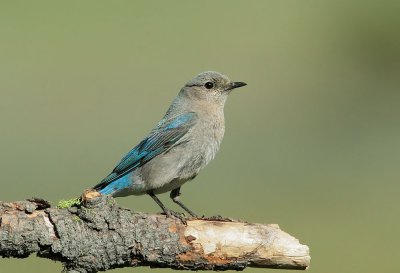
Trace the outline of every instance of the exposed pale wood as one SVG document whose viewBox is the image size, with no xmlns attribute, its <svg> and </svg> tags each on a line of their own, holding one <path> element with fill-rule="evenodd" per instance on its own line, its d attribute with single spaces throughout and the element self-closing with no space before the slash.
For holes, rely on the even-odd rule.
<svg viewBox="0 0 400 273">
<path fill-rule="evenodd" d="M 310 259 L 308 247 L 300 244 L 298 240 L 281 230 L 278 225 L 270 224 L 271 225 L 254 224 L 239 222 L 226 222 L 214 221 L 194 220 L 188 222 L 184 234 L 186 238 L 191 238 L 191 244 L 193 248 L 189 255 L 199 255 L 212 263 L 229 263 L 230 261 L 245 260 L 249 263 L 249 266 L 261 267 L 292 268 L 296 268 L 300 269 L 305 268 L 309 265 Z M 187 258 L 189 254 L 185 253 L 178 257 Z"/>
<path fill-rule="evenodd" d="M 188 220 L 186 225 L 176 218 L 167 218 L 163 215 L 154 215 L 135 212 L 119 207 L 112 198 L 87 193 L 85 200 L 81 206 L 64 209 L 50 208 L 47 202 L 37 199 L 8 203 L 0 202 L 0 256 L 24 258 L 35 252 L 39 256 L 61 261 L 68 272 L 96 272 L 118 267 L 138 266 L 167 267 L 175 269 L 214 270 L 243 269 L 248 266 L 253 267 L 306 269 L 310 262 L 309 250 L 307 246 L 300 244 L 298 240 L 283 231 L 276 225 L 253 224 L 226 219 L 210 218 Z"/>
</svg>

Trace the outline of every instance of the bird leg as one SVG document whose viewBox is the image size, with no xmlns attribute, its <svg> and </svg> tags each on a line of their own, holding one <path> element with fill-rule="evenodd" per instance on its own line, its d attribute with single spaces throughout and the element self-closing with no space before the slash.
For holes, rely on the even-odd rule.
<svg viewBox="0 0 400 273">
<path fill-rule="evenodd" d="M 148 195 L 152 197 L 152 198 L 160 207 L 167 216 L 170 216 L 171 215 L 170 210 L 165 207 L 165 206 L 158 198 L 154 193 L 152 190 L 151 190 L 147 192 Z"/>
<path fill-rule="evenodd" d="M 180 194 L 181 195 L 180 191 L 180 187 L 177 188 L 171 191 L 170 196 L 171 199 L 182 208 L 187 212 L 193 217 L 197 217 L 197 215 L 183 204 L 179 199 Z"/>
<path fill-rule="evenodd" d="M 149 194 L 153 199 L 160 207 L 166 215 L 167 217 L 171 217 L 173 216 L 181 220 L 183 224 L 186 224 L 186 220 L 183 214 L 170 210 L 164 205 L 154 193 L 151 189 L 150 191 L 147 192 L 148 196 Z"/>
</svg>

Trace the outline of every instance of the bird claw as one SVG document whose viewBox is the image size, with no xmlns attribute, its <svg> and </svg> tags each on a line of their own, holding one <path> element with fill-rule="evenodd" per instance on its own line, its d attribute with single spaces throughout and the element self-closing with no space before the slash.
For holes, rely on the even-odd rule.
<svg viewBox="0 0 400 273">
<path fill-rule="evenodd" d="M 199 218 L 203 220 L 213 221 L 230 222 L 236 221 L 234 219 L 221 216 L 222 215 L 211 216 L 207 217 L 203 215 L 203 216 Z"/>
<path fill-rule="evenodd" d="M 187 219 L 185 214 L 183 213 L 178 212 L 170 210 L 169 210 L 165 212 L 167 218 L 175 218 L 179 219 L 185 226 L 187 223 Z"/>
</svg>

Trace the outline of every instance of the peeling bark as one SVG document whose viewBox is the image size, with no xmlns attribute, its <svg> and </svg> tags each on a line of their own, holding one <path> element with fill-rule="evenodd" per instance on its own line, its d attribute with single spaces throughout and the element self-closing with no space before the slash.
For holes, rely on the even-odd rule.
<svg viewBox="0 0 400 273">
<path fill-rule="evenodd" d="M 306 269 L 309 265 L 310 259 L 308 247 L 299 243 L 297 239 L 284 232 L 276 225 L 253 224 L 226 219 L 210 218 L 189 219 L 186 224 L 175 218 L 167 218 L 163 215 L 154 215 L 135 212 L 119 207 L 112 197 L 87 194 L 82 206 L 65 209 L 51 208 L 46 201 L 39 199 L 32 199 L 10 203 L 0 202 L 0 256 L 24 258 L 35 252 L 39 256 L 63 262 L 66 272 L 96 272 L 121 267 L 147 266 L 154 267 L 166 267 L 174 269 L 207 270 L 241 270 L 248 266 L 256 267 L 296 269 Z"/>
</svg>

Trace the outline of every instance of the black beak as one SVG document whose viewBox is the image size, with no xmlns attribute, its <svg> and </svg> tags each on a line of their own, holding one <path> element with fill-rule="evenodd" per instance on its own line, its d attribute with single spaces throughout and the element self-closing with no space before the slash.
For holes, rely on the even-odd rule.
<svg viewBox="0 0 400 273">
<path fill-rule="evenodd" d="M 241 87 L 246 86 L 247 84 L 243 82 L 234 82 L 230 83 L 230 84 L 227 90 L 230 90 Z"/>
</svg>

